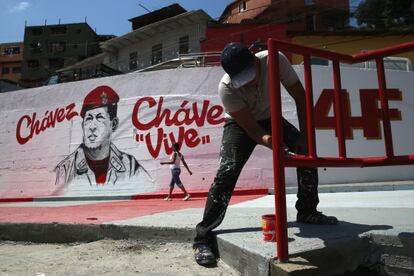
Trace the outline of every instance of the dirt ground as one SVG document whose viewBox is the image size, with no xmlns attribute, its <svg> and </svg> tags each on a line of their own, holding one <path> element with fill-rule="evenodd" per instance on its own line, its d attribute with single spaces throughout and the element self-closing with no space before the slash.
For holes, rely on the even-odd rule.
<svg viewBox="0 0 414 276">
<path fill-rule="evenodd" d="M 197 265 L 194 260 L 191 244 L 185 243 L 173 243 L 145 242 L 133 240 L 101 240 L 88 243 L 54 244 L 47 243 L 43 244 L 23 242 L 0 241 L 0 275 L 31 275 L 35 276 L 54 275 L 168 275 L 239 275 L 241 274 L 220 260 L 216 267 L 208 268 Z"/>
</svg>

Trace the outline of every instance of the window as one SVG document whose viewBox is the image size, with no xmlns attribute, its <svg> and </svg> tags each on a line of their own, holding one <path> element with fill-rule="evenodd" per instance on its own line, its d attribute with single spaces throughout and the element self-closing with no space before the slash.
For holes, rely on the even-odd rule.
<svg viewBox="0 0 414 276">
<path fill-rule="evenodd" d="M 67 32 L 67 28 L 64 26 L 58 26 L 60 27 L 55 27 L 51 28 L 51 33 L 57 35 L 61 34 L 65 34 Z"/>
<path fill-rule="evenodd" d="M 130 52 L 129 59 L 129 70 L 137 70 L 137 59 L 138 57 L 137 52 L 132 52 L 131 54 Z"/>
<path fill-rule="evenodd" d="M 162 44 L 159 44 L 152 46 L 152 53 L 151 64 L 154 65 L 159 63 L 162 62 Z"/>
<path fill-rule="evenodd" d="M 390 70 L 409 71 L 413 71 L 413 67 L 410 59 L 409 58 L 399 57 L 385 57 L 384 60 L 384 65 L 385 69 Z"/>
<path fill-rule="evenodd" d="M 37 60 L 28 60 L 27 62 L 27 66 L 31 69 L 35 69 L 39 67 L 39 61 Z"/>
<path fill-rule="evenodd" d="M 59 76 L 57 73 L 56 75 L 52 75 L 49 79 L 48 78 L 47 85 L 52 85 L 57 84 L 61 81 L 59 81 Z"/>
<path fill-rule="evenodd" d="M 246 11 L 246 1 L 241 1 L 239 4 L 239 11 L 240 13 Z"/>
<path fill-rule="evenodd" d="M 43 28 L 35 28 L 31 29 L 31 31 L 32 35 L 36 36 L 44 34 L 43 33 Z"/>
<path fill-rule="evenodd" d="M 8 67 L 3 67 L 2 70 L 2 74 L 5 75 L 10 73 L 10 68 Z"/>
<path fill-rule="evenodd" d="M 49 60 L 49 68 L 52 69 L 58 69 L 63 67 L 64 65 L 64 59 L 60 58 L 52 58 L 50 59 Z"/>
<path fill-rule="evenodd" d="M 21 67 L 14 67 L 13 66 L 12 71 L 14 74 L 18 74 L 21 73 Z"/>
<path fill-rule="evenodd" d="M 30 45 L 31 52 L 34 53 L 40 53 L 41 51 L 41 43 L 39 42 L 32 42 Z"/>
<path fill-rule="evenodd" d="M 315 1 L 313 0 L 305 0 L 305 5 L 311 5 L 315 4 Z"/>
<path fill-rule="evenodd" d="M 3 49 L 2 54 L 3 55 L 5 56 L 16 55 L 20 54 L 20 47 L 7 47 Z"/>
<path fill-rule="evenodd" d="M 57 53 L 64 52 L 66 47 L 66 43 L 64 42 L 49 42 L 48 45 L 48 51 L 51 53 Z"/>
<path fill-rule="evenodd" d="M 315 16 L 313 15 L 307 15 L 306 18 L 306 25 L 307 31 L 311 31 L 311 32 L 315 31 Z"/>
<path fill-rule="evenodd" d="M 185 54 L 189 52 L 189 37 L 187 34 L 186 36 L 180 37 L 179 40 L 179 54 Z"/>
</svg>

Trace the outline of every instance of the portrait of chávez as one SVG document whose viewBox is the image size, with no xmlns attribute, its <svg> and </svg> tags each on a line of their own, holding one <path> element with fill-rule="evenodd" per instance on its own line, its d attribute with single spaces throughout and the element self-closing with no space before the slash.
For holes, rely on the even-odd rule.
<svg viewBox="0 0 414 276">
<path fill-rule="evenodd" d="M 94 89 L 85 97 L 80 114 L 82 118 L 82 133 L 83 141 L 80 146 L 57 165 L 54 170 L 56 173 L 56 186 L 59 193 L 70 194 L 81 194 L 87 192 L 99 191 L 106 192 L 110 191 L 118 194 L 136 192 L 148 192 L 154 190 L 154 184 L 149 174 L 138 162 L 135 157 L 118 149 L 112 142 L 112 133 L 116 131 L 119 125 L 119 120 L 117 116 L 117 112 L 119 97 L 117 93 L 109 86 L 99 86 Z"/>
</svg>

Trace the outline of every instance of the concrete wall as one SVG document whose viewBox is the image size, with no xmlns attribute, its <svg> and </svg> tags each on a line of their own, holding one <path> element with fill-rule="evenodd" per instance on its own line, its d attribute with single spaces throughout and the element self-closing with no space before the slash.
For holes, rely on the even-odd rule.
<svg viewBox="0 0 414 276">
<path fill-rule="evenodd" d="M 189 37 L 189 53 L 200 53 L 200 42 L 204 39 L 205 35 L 206 25 L 202 22 L 197 24 L 193 24 L 175 29 L 174 31 L 160 32 L 155 36 L 123 48 L 119 51 L 116 59 L 111 63 L 109 63 L 110 66 L 124 72 L 130 71 L 129 66 L 131 52 L 137 52 L 137 68 L 140 69 L 151 66 L 152 50 L 152 46 L 159 44 L 162 44 L 162 62 L 177 58 L 179 51 L 179 38 L 188 35 Z"/>
<path fill-rule="evenodd" d="M 194 174 L 190 176 L 183 169 L 182 180 L 189 190 L 207 190 L 212 182 L 217 168 L 223 121 L 223 109 L 217 96 L 217 84 L 223 73 L 220 67 L 179 69 L 142 73 L 132 73 L 119 76 L 82 81 L 0 94 L 0 123 L 3 127 L 0 131 L 0 198 L 34 196 L 69 195 L 108 195 L 135 194 L 166 190 L 170 179 L 169 166 L 160 166 L 159 161 L 168 159 L 172 142 L 178 140 L 182 142 L 182 152 Z M 134 157 L 151 177 L 131 180 L 119 176 L 111 185 L 95 185 L 86 179 L 64 183 L 59 180 L 61 169 L 71 167 L 61 165 L 74 156 L 83 140 L 83 120 L 80 113 L 85 97 L 95 88 L 103 85 L 111 87 L 119 96 L 118 110 L 119 126 L 109 139 L 120 151 Z M 375 95 L 376 81 L 376 72 L 351 68 L 342 68 L 342 85 L 349 93 L 349 109 L 346 129 L 348 136 L 347 145 L 348 157 L 384 155 L 384 149 L 378 115 L 378 101 Z M 414 154 L 414 130 L 412 126 L 414 115 L 413 72 L 387 72 L 388 87 L 395 90 L 389 91 L 395 154 Z M 333 86 L 331 67 L 314 67 L 313 68 L 316 117 L 318 155 L 323 156 L 336 156 L 338 151 L 332 121 L 331 90 Z M 319 170 L 321 184 L 334 183 L 395 180 L 413 180 L 414 172 L 409 166 L 372 168 L 331 168 Z M 241 175 L 237 188 L 271 187 L 272 183 L 271 151 L 259 145 Z M 283 92 L 284 117 L 297 126 L 295 108 L 291 98 Z M 295 169 L 287 169 L 286 177 L 288 186 L 296 186 Z M 303 76 L 302 67 L 295 67 L 299 74 Z"/>
</svg>

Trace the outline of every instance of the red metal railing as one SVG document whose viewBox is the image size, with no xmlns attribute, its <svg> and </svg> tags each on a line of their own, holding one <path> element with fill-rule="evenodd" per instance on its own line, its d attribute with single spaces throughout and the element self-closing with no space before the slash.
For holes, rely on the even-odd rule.
<svg viewBox="0 0 414 276">
<path fill-rule="evenodd" d="M 284 171 L 286 167 L 296 167 L 300 166 L 311 167 L 359 167 L 401 165 L 414 164 L 414 155 L 395 156 L 394 154 L 387 93 L 383 58 L 400 53 L 414 50 L 414 42 L 407 43 L 353 55 L 347 55 L 294 44 L 269 38 L 268 42 L 269 58 L 269 91 L 270 95 L 273 141 L 273 159 L 276 219 L 277 253 L 279 262 L 286 262 L 288 258 L 288 248 L 285 179 Z M 344 128 L 344 120 L 342 100 L 342 87 L 340 73 L 340 62 L 350 64 L 363 62 L 374 59 L 376 61 L 383 126 L 386 156 L 379 156 L 359 158 L 347 158 Z M 306 96 L 307 127 L 308 137 L 308 155 L 298 155 L 291 157 L 284 156 L 283 147 L 278 146 L 283 144 L 282 112 L 280 83 L 279 76 L 279 60 L 278 53 L 280 51 L 302 55 L 304 59 L 304 76 Z M 313 95 L 312 84 L 311 57 L 317 57 L 332 60 L 333 70 L 334 98 L 334 113 L 338 143 L 339 157 L 318 157 L 316 149 Z"/>
</svg>

